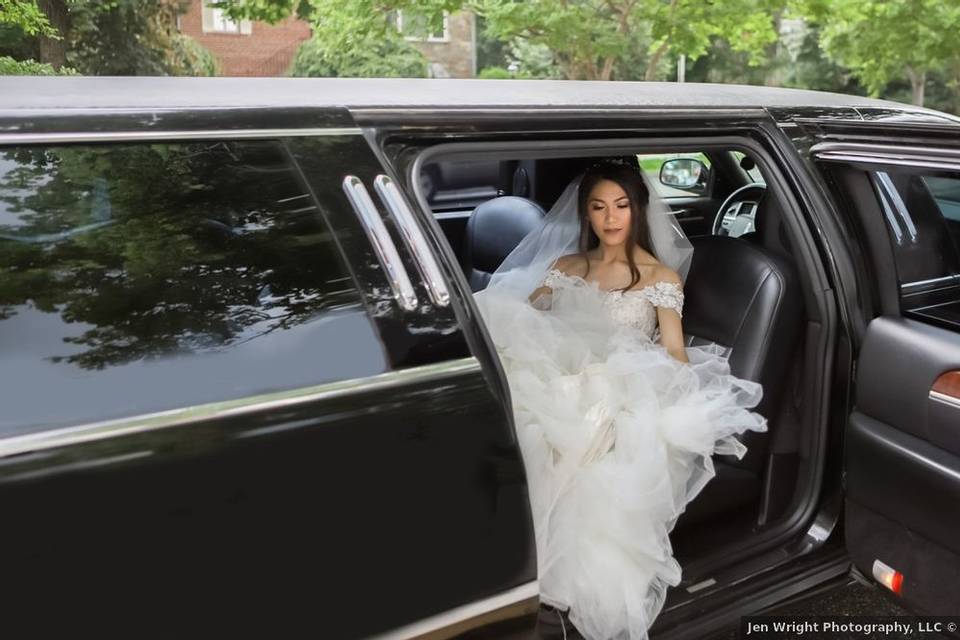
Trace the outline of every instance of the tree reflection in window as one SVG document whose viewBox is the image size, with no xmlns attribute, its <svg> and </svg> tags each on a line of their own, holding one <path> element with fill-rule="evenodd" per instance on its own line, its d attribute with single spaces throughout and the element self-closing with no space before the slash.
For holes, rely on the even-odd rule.
<svg viewBox="0 0 960 640">
<path fill-rule="evenodd" d="M 51 359 L 96 370 L 141 359 L 223 350 L 311 320 L 321 311 L 359 306 L 359 297 L 311 198 L 287 160 L 278 141 L 60 147 L 55 148 L 21 147 L 0 152 L 0 332 L 3 320 L 31 307 L 85 327 L 62 338 L 73 347 Z"/>
</svg>

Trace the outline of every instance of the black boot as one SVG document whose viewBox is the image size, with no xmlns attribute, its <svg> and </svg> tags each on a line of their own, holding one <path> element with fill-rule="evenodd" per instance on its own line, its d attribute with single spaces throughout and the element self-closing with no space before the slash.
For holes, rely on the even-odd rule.
<svg viewBox="0 0 960 640">
<path fill-rule="evenodd" d="M 569 620 L 569 610 L 563 611 L 541 603 L 537 620 L 535 637 L 539 640 L 585 640 Z"/>
</svg>

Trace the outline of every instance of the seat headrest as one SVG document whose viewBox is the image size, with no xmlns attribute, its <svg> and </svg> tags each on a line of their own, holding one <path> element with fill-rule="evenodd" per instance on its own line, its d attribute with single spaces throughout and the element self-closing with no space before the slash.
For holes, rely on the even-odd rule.
<svg viewBox="0 0 960 640">
<path fill-rule="evenodd" d="M 788 256 L 792 254 L 790 243 L 783 220 L 783 210 L 779 199 L 768 188 L 759 203 L 755 216 L 754 231 L 739 237 L 779 254 Z"/>
<path fill-rule="evenodd" d="M 688 333 L 732 349 L 731 368 L 740 377 L 758 381 L 765 358 L 761 357 L 771 348 L 766 336 L 775 326 L 797 323 L 798 317 L 784 320 L 784 316 L 798 315 L 799 293 L 795 270 L 785 258 L 740 238 L 708 236 L 691 239 L 694 246 L 693 260 L 685 286 L 684 327 Z"/>
<path fill-rule="evenodd" d="M 465 268 L 487 273 L 494 272 L 525 236 L 539 226 L 546 212 L 537 204 L 524 198 L 512 196 L 501 196 L 485 202 L 475 208 L 468 222 L 466 231 Z"/>
</svg>

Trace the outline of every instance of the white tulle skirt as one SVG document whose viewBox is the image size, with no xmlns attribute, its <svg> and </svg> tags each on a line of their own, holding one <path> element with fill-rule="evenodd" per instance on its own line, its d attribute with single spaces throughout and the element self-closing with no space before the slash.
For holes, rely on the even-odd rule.
<svg viewBox="0 0 960 640">
<path fill-rule="evenodd" d="M 642 639 L 663 606 L 668 586 L 679 584 L 682 570 L 673 556 L 669 533 L 679 515 L 715 474 L 711 458 L 715 452 L 743 456 L 747 449 L 734 436 L 747 430 L 766 431 L 765 419 L 748 409 L 756 406 L 763 395 L 759 384 L 735 378 L 717 348 L 688 348 L 689 365 L 676 360 L 641 330 L 613 323 L 593 291 L 584 289 L 551 310 L 538 310 L 525 301 L 485 292 L 476 298 L 508 378 L 519 441 L 527 474 L 536 536 L 541 601 L 570 612 L 570 620 L 589 640 Z"/>
</svg>

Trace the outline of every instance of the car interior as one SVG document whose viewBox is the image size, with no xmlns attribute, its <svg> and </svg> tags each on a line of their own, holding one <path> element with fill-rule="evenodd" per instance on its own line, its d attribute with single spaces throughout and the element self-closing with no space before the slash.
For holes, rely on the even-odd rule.
<svg viewBox="0 0 960 640">
<path fill-rule="evenodd" d="M 779 195 L 767 187 L 764 173 L 749 150 L 708 145 L 699 151 L 659 149 L 608 157 L 636 163 L 671 208 L 694 246 L 693 262 L 685 284 L 684 329 L 688 345 L 710 342 L 725 346 L 733 374 L 762 383 L 765 395 L 758 411 L 769 419 L 767 433 L 747 432 L 742 438 L 749 451 L 744 457 L 714 456 L 716 476 L 680 517 L 671 536 L 676 557 L 683 564 L 709 556 L 725 545 L 742 545 L 788 518 L 804 502 L 801 478 L 811 439 L 803 434 L 804 424 L 814 424 L 811 395 L 801 391 L 815 365 L 808 343 L 814 336 L 807 314 L 802 271 L 794 258 L 793 243 Z M 478 154 L 432 154 L 414 168 L 414 185 L 419 185 L 421 205 L 425 200 L 472 290 L 478 292 L 521 239 L 537 226 L 568 182 L 603 155 L 571 155 Z"/>
</svg>

